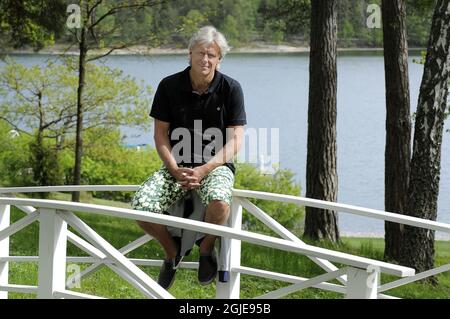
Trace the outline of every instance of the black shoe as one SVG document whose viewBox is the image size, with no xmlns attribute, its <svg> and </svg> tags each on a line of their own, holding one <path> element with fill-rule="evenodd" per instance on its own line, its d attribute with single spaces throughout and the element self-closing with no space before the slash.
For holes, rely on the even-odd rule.
<svg viewBox="0 0 450 319">
<path fill-rule="evenodd" d="M 176 268 L 175 266 L 175 262 L 174 258 L 169 260 L 164 260 L 163 263 L 162 267 L 161 267 L 158 279 L 158 284 L 167 290 L 171 287 L 175 279 Z"/>
<path fill-rule="evenodd" d="M 217 265 L 217 259 L 215 250 L 214 248 L 210 255 L 200 255 L 199 261 L 198 278 L 199 281 L 201 285 L 207 285 L 213 282 L 216 277 L 218 268 Z"/>
<path fill-rule="evenodd" d="M 181 256 L 180 253 L 181 248 L 179 243 L 178 242 L 176 243 L 177 247 L 177 254 L 175 258 L 173 259 L 168 260 L 164 260 L 163 263 L 162 267 L 161 267 L 158 279 L 158 284 L 167 290 L 171 287 L 175 279 L 175 275 L 176 271 L 184 256 Z"/>
</svg>

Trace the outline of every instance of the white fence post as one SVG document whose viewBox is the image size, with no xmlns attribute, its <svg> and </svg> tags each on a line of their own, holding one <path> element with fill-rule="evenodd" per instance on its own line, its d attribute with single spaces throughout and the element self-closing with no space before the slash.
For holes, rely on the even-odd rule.
<svg viewBox="0 0 450 319">
<path fill-rule="evenodd" d="M 229 281 L 225 283 L 217 282 L 216 291 L 216 299 L 240 299 L 240 273 L 232 271 L 234 267 L 239 267 L 241 262 L 241 241 L 234 239 L 226 239 L 229 240 L 230 259 L 229 263 L 230 267 L 230 276 Z M 230 214 L 231 221 L 230 225 L 233 229 L 237 230 L 241 230 L 242 224 L 242 207 L 238 201 L 234 197 L 231 206 L 231 216 Z"/>
<path fill-rule="evenodd" d="M 66 279 L 66 258 L 67 236 L 67 223 L 58 215 L 54 209 L 45 209 L 41 208 L 40 211 L 39 249 L 39 271 L 38 298 L 47 299 L 54 299 L 54 291 L 64 291 Z"/>
<path fill-rule="evenodd" d="M 350 267 L 348 267 L 347 276 L 347 299 L 377 299 L 377 292 L 380 272 L 375 266 L 371 269 L 361 269 Z"/>
<path fill-rule="evenodd" d="M 10 225 L 10 205 L 0 205 L 0 231 L 6 228 Z M 0 286 L 8 284 L 9 270 L 9 262 L 0 262 Z M 9 237 L 8 237 L 0 241 L 0 257 L 9 257 Z M 8 299 L 8 291 L 0 291 L 0 299 Z"/>
</svg>

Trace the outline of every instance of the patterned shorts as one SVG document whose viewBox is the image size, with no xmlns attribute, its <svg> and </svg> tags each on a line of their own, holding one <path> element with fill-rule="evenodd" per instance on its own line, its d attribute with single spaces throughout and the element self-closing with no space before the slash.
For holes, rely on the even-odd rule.
<svg viewBox="0 0 450 319">
<path fill-rule="evenodd" d="M 132 198 L 131 205 L 133 209 L 147 211 L 157 213 L 161 213 L 166 211 L 177 201 L 185 196 L 188 191 L 182 189 L 180 184 L 176 180 L 169 172 L 164 165 L 160 170 L 156 172 L 145 181 L 139 188 Z M 232 197 L 232 189 L 234 182 L 234 175 L 228 167 L 221 166 L 216 168 L 203 178 L 199 187 L 195 190 L 206 207 L 211 201 L 216 200 L 224 201 L 230 206 Z"/>
</svg>

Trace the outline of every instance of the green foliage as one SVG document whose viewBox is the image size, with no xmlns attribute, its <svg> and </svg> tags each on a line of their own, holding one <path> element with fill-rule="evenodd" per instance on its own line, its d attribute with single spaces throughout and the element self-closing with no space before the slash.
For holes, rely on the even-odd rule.
<svg viewBox="0 0 450 319">
<path fill-rule="evenodd" d="M 193 33 L 197 30 L 203 25 L 204 25 L 207 20 L 205 16 L 198 10 L 193 9 L 188 12 L 186 16 L 181 17 L 180 30 L 179 28 L 180 43 L 180 47 L 187 47 L 189 40 Z"/>
<path fill-rule="evenodd" d="M 150 47 L 159 44 L 155 36 L 152 26 L 156 12 L 152 11 L 153 7 L 158 6 L 161 1 L 131 0 L 111 0 L 107 1 L 87 0 L 79 0 L 74 3 L 80 6 L 80 12 L 81 24 L 87 31 L 84 35 L 84 44 L 88 51 L 93 49 L 116 48 L 114 49 L 124 48 L 140 44 L 146 44 Z M 62 41 L 66 43 L 74 43 L 79 44 L 81 41 L 82 28 L 67 28 Z"/>
<path fill-rule="evenodd" d="M 311 7 L 310 0 L 262 0 L 259 6 L 258 11 L 261 17 L 257 19 L 258 23 L 258 29 L 262 31 L 263 39 L 270 42 L 278 43 L 285 39 L 288 40 L 295 40 L 300 39 L 305 43 L 308 38 L 309 40 L 310 17 Z"/>
<path fill-rule="evenodd" d="M 286 24 L 284 20 L 268 20 L 264 27 L 263 35 L 266 40 L 272 43 L 280 44 L 284 40 L 284 36 L 286 31 Z"/>
<path fill-rule="evenodd" d="M 145 179 L 161 167 L 161 162 L 156 151 L 148 147 L 139 149 L 133 148 L 125 148 L 119 130 L 92 129 L 86 132 L 84 137 L 85 151 L 83 159 L 82 176 L 82 183 L 90 185 L 126 185 L 141 184 Z M 131 196 L 130 192 L 113 192 L 109 193 L 101 192 L 94 192 L 94 196 L 108 199 L 112 199 L 124 201 L 129 201 Z M 72 175 L 70 169 L 66 172 L 68 180 Z"/>
<path fill-rule="evenodd" d="M 344 38 L 352 38 L 355 36 L 355 32 L 354 27 L 351 23 L 351 22 L 347 20 L 344 22 L 342 34 Z"/>
<path fill-rule="evenodd" d="M 435 6 L 435 0 L 425 0 L 419 1 L 411 0 L 407 0 L 407 6 L 406 4 L 407 14 L 406 18 L 407 20 L 407 29 L 409 44 L 411 46 L 415 46 L 426 47 L 428 42 L 429 34 L 431 28 L 431 24 L 434 6 Z"/>
<path fill-rule="evenodd" d="M 227 15 L 222 26 L 221 30 L 227 39 L 231 39 L 229 41 L 230 46 L 234 47 L 239 46 L 239 41 L 238 41 L 240 29 L 237 21 L 233 16 L 229 15 Z"/>
<path fill-rule="evenodd" d="M 17 48 L 29 45 L 38 50 L 47 45 L 53 44 L 55 39 L 60 36 L 65 25 L 65 15 L 66 5 L 64 0 L 40 1 L 42 0 L 2 0 L 0 3 L 0 44 Z"/>
<path fill-rule="evenodd" d="M 149 46 L 166 45 L 173 47 L 185 47 L 191 35 L 199 26 L 214 25 L 224 32 L 233 48 L 261 40 L 273 43 L 289 42 L 307 46 L 309 37 L 311 0 L 171 0 L 158 5 L 135 9 L 123 9 L 108 17 L 95 27 L 95 38 L 88 34 L 88 42 L 91 48 L 102 48 L 129 44 L 144 44 Z M 7 4 L 14 7 L 12 13 L 0 10 L 0 38 L 9 38 L 16 45 L 22 43 L 30 43 L 39 48 L 58 38 L 65 26 L 66 13 L 64 6 L 61 11 L 61 1 L 47 1 L 43 8 L 37 6 L 38 0 L 23 0 L 19 1 L 5 0 Z M 347 0 L 338 2 L 338 37 L 340 46 L 382 46 L 382 29 L 368 29 L 367 24 L 368 13 L 366 8 L 371 4 L 381 4 L 381 0 Z M 427 43 L 433 9 L 435 0 L 418 1 L 407 0 L 407 27 L 409 46 L 425 47 Z M 96 17 L 100 16 L 118 4 L 143 2 L 139 0 L 112 0 L 102 2 L 96 9 Z M 66 29 L 62 39 L 63 43 L 73 43 L 72 30 Z M 22 9 L 16 2 L 20 4 L 27 3 L 27 14 L 19 15 L 26 18 L 12 21 Z M 20 32 L 12 33 L 11 25 L 15 25 Z M 94 0 L 88 0 L 92 5 Z M 41 15 L 44 11 L 48 15 Z"/>
<path fill-rule="evenodd" d="M 12 185 L 47 185 L 71 182 L 69 177 L 61 172 L 67 172 L 74 163 L 73 157 L 65 151 L 72 150 L 74 144 L 73 139 L 76 123 L 76 97 L 77 79 L 75 59 L 70 58 L 59 63 L 49 61 L 44 67 L 36 66 L 26 67 L 8 58 L 0 70 L 0 120 L 3 124 L 7 123 L 24 134 L 34 137 L 20 144 L 20 151 L 11 146 L 5 152 L 18 152 L 4 160 L 4 164 L 12 170 L 2 178 Z M 108 131 L 123 125 L 138 127 L 144 132 L 149 129 L 148 115 L 150 88 L 138 84 L 133 78 L 123 75 L 122 71 L 108 68 L 102 65 L 88 64 L 85 91 L 83 125 L 85 131 L 96 129 Z M 33 179 L 21 171 L 30 172 L 31 168 L 34 175 Z M 89 149 L 89 143 L 85 148 Z"/>
<path fill-rule="evenodd" d="M 6 65 L 0 68 L 0 89 L 1 105 L 0 116 L 15 126 L 25 126 L 30 134 L 35 130 L 42 131 L 44 138 L 51 137 L 63 136 L 74 132 L 76 108 L 76 93 L 78 80 L 76 70 L 76 62 L 74 58 L 69 58 L 60 64 L 50 61 L 43 67 L 35 65 L 27 67 L 18 63 L 11 59 L 6 59 Z M 108 127 L 119 125 L 133 125 L 145 130 L 149 129 L 147 125 L 150 87 L 146 87 L 137 83 L 132 77 L 123 75 L 123 71 L 102 65 L 88 64 L 85 91 L 85 96 L 83 100 L 84 112 L 84 129 L 101 126 Z"/>
<path fill-rule="evenodd" d="M 262 17 L 259 21 L 258 30 L 263 32 L 263 38 L 268 41 L 275 42 L 281 38 L 291 41 L 298 39 L 303 41 L 305 45 L 309 35 L 310 19 L 310 0 L 262 0 L 259 7 L 258 12 Z M 381 47 L 383 43 L 382 29 L 369 29 L 367 26 L 367 19 L 369 16 L 367 9 L 368 5 L 373 4 L 381 5 L 381 0 L 347 0 L 345 1 L 338 1 L 338 40 L 340 46 L 358 46 Z M 408 38 L 410 46 L 426 46 L 429 32 L 434 3 L 432 0 L 421 1 L 407 0 L 407 24 Z M 285 28 L 279 28 L 280 24 L 276 21 L 284 21 Z M 283 33 L 282 38 L 278 33 Z"/>
<path fill-rule="evenodd" d="M 33 139 L 29 144 L 29 150 L 31 167 L 34 175 L 33 179 L 34 185 L 41 186 L 54 185 L 58 185 L 62 184 L 62 172 L 58 160 L 58 152 L 51 140 L 40 141 L 37 139 Z M 39 193 L 44 195 L 47 193 Z"/>
<path fill-rule="evenodd" d="M 235 18 L 238 27 L 239 32 L 235 41 L 239 44 L 247 44 L 255 38 L 256 24 L 257 16 L 257 12 L 259 1 L 251 0 L 241 0 L 237 1 L 233 1 L 233 5 L 227 13 Z"/>
<path fill-rule="evenodd" d="M 28 148 L 31 138 L 29 135 L 23 134 L 16 134 L 12 127 L 5 122 L 0 120 L 0 183 L 4 185 L 9 185 L 22 186 L 33 185 L 33 175 Z"/>
<path fill-rule="evenodd" d="M 235 188 L 291 195 L 300 196 L 300 185 L 293 180 L 294 175 L 291 171 L 282 169 L 277 170 L 275 174 L 271 175 L 262 175 L 257 168 L 249 164 L 237 164 L 236 173 Z M 304 214 L 304 209 L 296 205 L 277 202 L 253 199 L 250 201 L 256 205 L 284 226 L 299 236 L 302 230 L 302 222 Z M 243 225 L 253 231 L 268 233 L 267 228 L 255 218 L 249 214 L 245 214 L 243 220 Z"/>
</svg>

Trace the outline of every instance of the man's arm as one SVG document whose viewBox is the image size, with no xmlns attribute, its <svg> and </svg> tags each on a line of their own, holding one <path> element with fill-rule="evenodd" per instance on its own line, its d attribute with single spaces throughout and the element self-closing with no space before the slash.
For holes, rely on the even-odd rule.
<svg viewBox="0 0 450 319">
<path fill-rule="evenodd" d="M 169 171 L 170 172 L 175 170 L 178 166 L 175 159 L 171 153 L 172 148 L 171 147 L 168 134 L 170 123 L 162 121 L 155 119 L 154 124 L 155 122 L 154 129 L 154 139 L 156 148 L 159 156 Z"/>
</svg>

